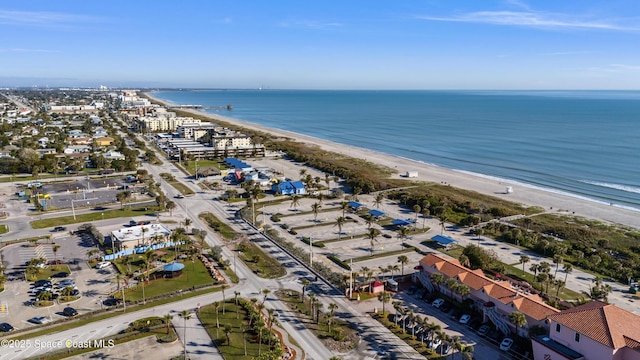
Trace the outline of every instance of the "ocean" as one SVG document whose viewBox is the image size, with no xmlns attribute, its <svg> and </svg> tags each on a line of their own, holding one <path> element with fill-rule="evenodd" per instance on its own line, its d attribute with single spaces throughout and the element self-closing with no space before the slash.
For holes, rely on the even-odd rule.
<svg viewBox="0 0 640 360">
<path fill-rule="evenodd" d="M 535 187 L 640 211 L 640 91 L 348 91 L 308 90 L 182 90 L 153 92 L 155 97 L 177 104 L 196 104 L 205 106 L 204 111 L 275 128 L 299 133 L 487 177 L 508 180 Z M 221 109 L 228 104 L 233 104 L 233 111 Z"/>
</svg>

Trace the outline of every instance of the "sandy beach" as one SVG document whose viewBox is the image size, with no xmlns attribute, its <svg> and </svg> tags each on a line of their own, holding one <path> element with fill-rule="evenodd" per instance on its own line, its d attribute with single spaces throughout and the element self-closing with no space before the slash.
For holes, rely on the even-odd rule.
<svg viewBox="0 0 640 360">
<path fill-rule="evenodd" d="M 397 170 L 397 177 L 409 171 L 418 171 L 418 177 L 410 180 L 428 181 L 438 183 L 445 183 L 454 187 L 470 190 L 529 206 L 538 206 L 549 212 L 579 216 L 611 223 L 620 224 L 640 229 L 640 212 L 594 201 L 555 192 L 518 183 L 512 183 L 466 173 L 365 149 L 341 144 L 284 130 L 270 128 L 224 116 L 188 109 L 182 110 L 193 114 L 206 117 L 214 121 L 218 120 L 250 129 L 254 129 L 277 136 L 282 136 L 291 138 L 301 142 L 316 145 L 326 150 L 344 154 L 357 158 L 361 158 Z M 152 93 L 145 93 L 148 97 L 161 104 L 168 105 L 174 105 L 165 101 L 155 98 Z M 511 186 L 513 190 L 511 194 L 506 194 L 506 186 Z"/>
</svg>

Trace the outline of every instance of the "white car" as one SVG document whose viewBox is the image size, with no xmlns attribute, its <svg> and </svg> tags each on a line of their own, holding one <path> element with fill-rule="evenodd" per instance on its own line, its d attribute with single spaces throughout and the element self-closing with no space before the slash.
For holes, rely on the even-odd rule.
<svg viewBox="0 0 640 360">
<path fill-rule="evenodd" d="M 442 342 L 440 339 L 434 339 L 433 341 L 429 343 L 429 347 L 434 350 L 440 346 Z"/>
<path fill-rule="evenodd" d="M 101 262 L 96 265 L 96 269 L 102 269 L 107 267 L 111 265 L 111 263 L 107 261 L 102 261 L 104 262 Z"/>
<path fill-rule="evenodd" d="M 438 308 L 439 308 L 444 304 L 445 300 L 441 298 L 437 298 L 439 299 L 434 300 L 432 304 L 433 307 Z"/>
<path fill-rule="evenodd" d="M 463 324 L 467 324 L 470 321 L 471 317 L 469 314 L 463 314 L 459 320 L 459 323 Z"/>
<path fill-rule="evenodd" d="M 510 349 L 513 344 L 513 340 L 510 338 L 504 338 L 501 343 L 500 346 L 500 350 L 505 351 L 509 351 Z"/>
</svg>

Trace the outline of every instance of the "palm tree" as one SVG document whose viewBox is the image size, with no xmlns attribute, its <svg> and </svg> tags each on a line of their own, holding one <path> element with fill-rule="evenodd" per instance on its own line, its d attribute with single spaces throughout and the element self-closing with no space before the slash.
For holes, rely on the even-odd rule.
<svg viewBox="0 0 640 360">
<path fill-rule="evenodd" d="M 300 204 L 300 197 L 297 195 L 293 195 L 291 198 L 291 203 L 290 207 L 292 207 L 295 211 L 297 208 Z"/>
<path fill-rule="evenodd" d="M 172 212 L 176 207 L 176 203 L 170 200 L 168 201 L 167 201 L 165 206 L 170 212 L 170 216 L 172 216 Z"/>
<path fill-rule="evenodd" d="M 423 208 L 421 212 L 423 219 L 423 229 L 427 228 L 426 227 L 426 220 L 427 218 L 430 214 L 430 210 L 427 208 Z"/>
<path fill-rule="evenodd" d="M 56 264 L 57 262 L 57 253 L 61 246 L 61 245 L 54 243 L 52 246 L 52 250 L 54 254 L 54 258 Z"/>
<path fill-rule="evenodd" d="M 445 285 L 450 291 L 450 296 L 453 297 L 453 293 L 456 292 L 457 288 L 459 285 L 459 283 L 454 278 L 450 278 L 446 280 Z"/>
<path fill-rule="evenodd" d="M 269 289 L 263 289 L 262 291 L 263 295 L 263 299 L 262 303 L 264 304 L 265 303 L 268 296 L 271 292 L 271 290 Z"/>
<path fill-rule="evenodd" d="M 302 294 L 301 301 L 304 302 L 304 299 L 305 291 L 307 287 L 310 283 L 308 279 L 307 281 L 306 277 L 304 280 L 303 278 L 301 282 L 302 284 Z"/>
<path fill-rule="evenodd" d="M 372 215 L 368 214 L 364 217 L 364 219 L 366 224 L 369 230 L 371 227 L 375 221 L 374 217 Z"/>
<path fill-rule="evenodd" d="M 345 213 L 346 211 L 349 207 L 349 203 L 346 201 L 342 201 L 340 205 L 340 208 L 342 212 L 342 217 L 345 217 Z"/>
<path fill-rule="evenodd" d="M 163 316 L 163 319 L 166 325 L 167 329 L 167 335 L 169 334 L 170 330 L 170 323 L 173 317 L 171 314 L 167 314 Z"/>
<path fill-rule="evenodd" d="M 223 297 L 223 305 L 222 303 L 223 314 L 225 314 L 225 306 L 226 302 L 225 291 L 229 286 L 226 284 L 222 284 L 221 286 L 221 290 Z"/>
<path fill-rule="evenodd" d="M 408 237 L 409 231 L 408 227 L 406 226 L 401 226 L 398 231 L 398 237 L 401 239 L 403 247 L 406 239 Z"/>
<path fill-rule="evenodd" d="M 391 279 L 394 280 L 394 273 L 400 270 L 400 268 L 397 263 L 392 265 L 388 265 L 387 268 L 388 272 L 392 273 L 391 274 Z"/>
<path fill-rule="evenodd" d="M 404 267 L 409 261 L 408 257 L 406 255 L 405 255 L 398 256 L 397 261 L 397 262 L 401 264 L 402 268 L 402 272 L 401 275 L 404 276 Z"/>
<path fill-rule="evenodd" d="M 186 230 L 187 234 L 189 231 L 189 226 L 191 225 L 191 221 L 192 222 L 190 218 L 186 217 L 184 223 Z"/>
<path fill-rule="evenodd" d="M 234 291 L 235 302 L 236 312 L 236 319 L 238 319 L 238 308 L 239 310 L 238 303 L 238 297 L 240 294 L 240 292 L 238 291 Z"/>
<path fill-rule="evenodd" d="M 228 324 L 224 326 L 224 331 L 227 341 L 227 345 L 230 345 L 230 336 L 232 329 L 231 325 L 228 325 Z"/>
<path fill-rule="evenodd" d="M 527 323 L 527 321 L 525 315 L 518 311 L 514 311 L 509 315 L 509 319 L 516 327 L 516 332 L 517 334 L 519 329 L 524 327 Z"/>
<path fill-rule="evenodd" d="M 413 207 L 413 210 L 415 214 L 415 220 L 417 223 L 417 220 L 418 216 L 421 211 L 421 206 L 417 204 L 416 203 Z"/>
<path fill-rule="evenodd" d="M 433 284 L 437 291 L 440 292 L 440 284 L 442 284 L 446 281 L 443 274 L 439 273 L 432 273 L 430 276 L 430 280 Z"/>
<path fill-rule="evenodd" d="M 461 350 L 463 345 L 461 341 L 459 336 L 455 335 L 449 339 L 449 342 L 454 351 L 459 351 Z"/>
<path fill-rule="evenodd" d="M 441 231 L 441 235 L 445 234 L 444 233 L 445 226 L 448 219 L 447 215 L 444 213 L 442 213 L 439 218 L 440 220 Z"/>
<path fill-rule="evenodd" d="M 191 318 L 191 313 L 187 310 L 183 310 L 180 314 L 180 315 L 184 320 L 183 338 L 184 352 L 184 358 L 187 359 L 187 353 L 186 346 L 187 342 L 186 337 L 186 324 L 187 320 Z"/>
<path fill-rule="evenodd" d="M 467 345 L 463 343 L 462 351 L 462 355 L 464 360 L 473 360 L 474 358 L 473 351 L 474 353 L 474 347 L 471 345 Z"/>
<path fill-rule="evenodd" d="M 559 295 L 559 294 L 566 284 L 566 282 L 558 279 L 554 281 L 554 285 L 556 286 L 556 297 L 560 296 Z"/>
<path fill-rule="evenodd" d="M 470 287 L 464 284 L 460 284 L 456 289 L 456 293 L 460 296 L 463 301 L 467 295 L 468 296 L 471 292 L 471 291 Z"/>
<path fill-rule="evenodd" d="M 566 285 L 566 283 L 568 274 L 572 272 L 573 268 L 572 264 L 568 263 L 567 263 L 563 265 L 563 270 L 565 273 L 565 277 L 564 281 Z"/>
<path fill-rule="evenodd" d="M 525 271 L 525 264 L 529 262 L 530 262 L 530 257 L 526 255 L 521 255 L 520 258 L 519 262 L 522 264 L 522 271 L 524 277 Z"/>
<path fill-rule="evenodd" d="M 382 313 L 384 317 L 385 311 L 385 303 L 389 303 L 391 299 L 391 295 L 385 291 L 384 291 L 378 295 L 378 300 L 382 302 Z"/>
<path fill-rule="evenodd" d="M 556 265 L 555 271 L 554 274 L 554 279 L 557 275 L 557 272 L 559 268 L 559 265 L 563 263 L 563 257 L 561 253 L 560 253 L 553 255 L 553 261 Z"/>
<path fill-rule="evenodd" d="M 377 193 L 374 199 L 374 204 L 378 209 L 380 205 L 381 205 L 384 199 L 384 197 L 383 193 Z"/>
<path fill-rule="evenodd" d="M 377 242 L 377 237 L 381 234 L 379 230 L 375 228 L 370 228 L 369 231 L 369 233 L 367 233 L 367 236 L 370 240 L 370 246 L 371 256 L 373 256 L 375 243 Z"/>
<path fill-rule="evenodd" d="M 464 254 L 461 254 L 458 259 L 461 265 L 468 268 L 471 266 L 470 260 L 468 256 Z"/>
<path fill-rule="evenodd" d="M 402 302 L 400 301 L 393 301 L 392 304 L 396 312 L 396 314 L 403 314 L 404 309 L 403 311 Z M 395 325 L 397 326 L 398 320 L 398 316 L 394 316 Z"/>
<path fill-rule="evenodd" d="M 345 217 L 341 217 L 343 216 L 336 218 L 336 222 L 335 226 L 337 226 L 339 230 L 338 237 L 338 239 L 339 241 L 342 233 L 343 226 L 345 225 L 346 221 Z"/>
<path fill-rule="evenodd" d="M 317 217 L 321 207 L 321 205 L 317 202 L 311 205 L 311 207 L 312 211 L 314 215 L 314 221 L 317 221 Z"/>
</svg>

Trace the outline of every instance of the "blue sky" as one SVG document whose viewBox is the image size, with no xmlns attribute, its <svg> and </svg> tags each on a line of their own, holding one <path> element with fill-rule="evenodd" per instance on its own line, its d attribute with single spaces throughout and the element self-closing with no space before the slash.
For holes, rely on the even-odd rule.
<svg viewBox="0 0 640 360">
<path fill-rule="evenodd" d="M 74 86 L 243 88 L 349 89 L 639 89 L 640 80 L 640 3 L 636 0 L 582 0 L 492 1 L 488 0 L 358 1 L 119 1 L 73 1 L 3 0 L 0 4 L 0 86 Z"/>
</svg>

